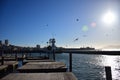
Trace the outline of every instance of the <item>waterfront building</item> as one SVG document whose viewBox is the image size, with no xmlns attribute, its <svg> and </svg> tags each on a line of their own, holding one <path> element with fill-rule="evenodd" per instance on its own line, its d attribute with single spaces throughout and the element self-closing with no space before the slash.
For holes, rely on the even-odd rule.
<svg viewBox="0 0 120 80">
<path fill-rule="evenodd" d="M 2 46 L 2 40 L 0 40 L 0 46 Z"/>
<path fill-rule="evenodd" d="M 5 46 L 8 46 L 9 44 L 9 42 L 6 38 L 5 42 Z"/>
</svg>

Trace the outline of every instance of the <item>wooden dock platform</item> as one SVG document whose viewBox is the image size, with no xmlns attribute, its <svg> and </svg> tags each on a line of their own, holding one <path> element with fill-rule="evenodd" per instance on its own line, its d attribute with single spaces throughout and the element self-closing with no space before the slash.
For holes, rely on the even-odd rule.
<svg viewBox="0 0 120 80">
<path fill-rule="evenodd" d="M 9 65 L 0 65 L 0 78 L 2 78 L 6 73 L 8 66 Z"/>
<path fill-rule="evenodd" d="M 16 70 L 20 71 L 18 72 L 27 73 L 34 73 L 47 72 L 66 72 L 67 70 L 67 68 L 65 64 L 61 62 L 29 62 Z"/>
<path fill-rule="evenodd" d="M 0 71 L 7 69 L 8 65 L 0 65 Z"/>
<path fill-rule="evenodd" d="M 16 68 L 17 69 L 18 62 L 14 61 L 4 61 L 4 64 L 2 65 L 0 65 L 0 78 L 1 78 L 8 74 L 9 73 L 13 72 L 13 70 L 14 72 Z"/>
<path fill-rule="evenodd" d="M 65 72 L 63 73 L 12 73 L 1 79 L 2 80 L 77 80 L 77 79 L 74 75 L 73 73 L 69 72 Z"/>
<path fill-rule="evenodd" d="M 4 63 L 5 64 L 1 65 L 0 66 L 6 66 L 4 65 L 8 66 L 7 69 L 9 72 L 13 72 L 18 66 L 18 62 L 16 61 L 4 61 Z"/>
</svg>

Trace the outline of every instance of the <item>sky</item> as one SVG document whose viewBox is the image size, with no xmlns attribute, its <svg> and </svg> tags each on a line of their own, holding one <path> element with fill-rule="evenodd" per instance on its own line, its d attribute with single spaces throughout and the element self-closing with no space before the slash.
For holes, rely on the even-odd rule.
<svg viewBox="0 0 120 80">
<path fill-rule="evenodd" d="M 120 48 L 120 0 L 0 0 L 0 40 L 3 40 L 8 39 L 10 44 L 22 46 L 36 46 L 36 44 L 40 44 L 42 48 L 48 44 L 46 42 L 51 38 L 55 38 L 56 40 L 56 46 L 61 47 L 84 47 L 88 46 L 98 48 Z M 111 15 L 107 14 L 110 11 L 113 16 L 111 19 Z M 105 15 L 109 15 L 107 21 Z M 102 17 L 105 16 L 105 19 Z"/>
</svg>

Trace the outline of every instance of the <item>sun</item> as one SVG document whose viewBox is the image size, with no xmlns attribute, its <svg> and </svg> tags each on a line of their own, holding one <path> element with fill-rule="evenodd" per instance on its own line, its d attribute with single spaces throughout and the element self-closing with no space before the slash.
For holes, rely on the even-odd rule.
<svg viewBox="0 0 120 80">
<path fill-rule="evenodd" d="M 116 19 L 116 17 L 115 13 L 111 11 L 108 11 L 103 15 L 102 20 L 105 24 L 114 24 Z"/>
</svg>

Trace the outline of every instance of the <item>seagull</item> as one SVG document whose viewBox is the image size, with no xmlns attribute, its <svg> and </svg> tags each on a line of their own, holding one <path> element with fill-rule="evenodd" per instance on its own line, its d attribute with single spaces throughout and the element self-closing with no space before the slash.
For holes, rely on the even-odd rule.
<svg viewBox="0 0 120 80">
<path fill-rule="evenodd" d="M 79 40 L 79 38 L 76 38 L 74 41 L 74 42 Z"/>
<path fill-rule="evenodd" d="M 79 19 L 76 19 L 76 21 L 79 21 Z"/>
</svg>

